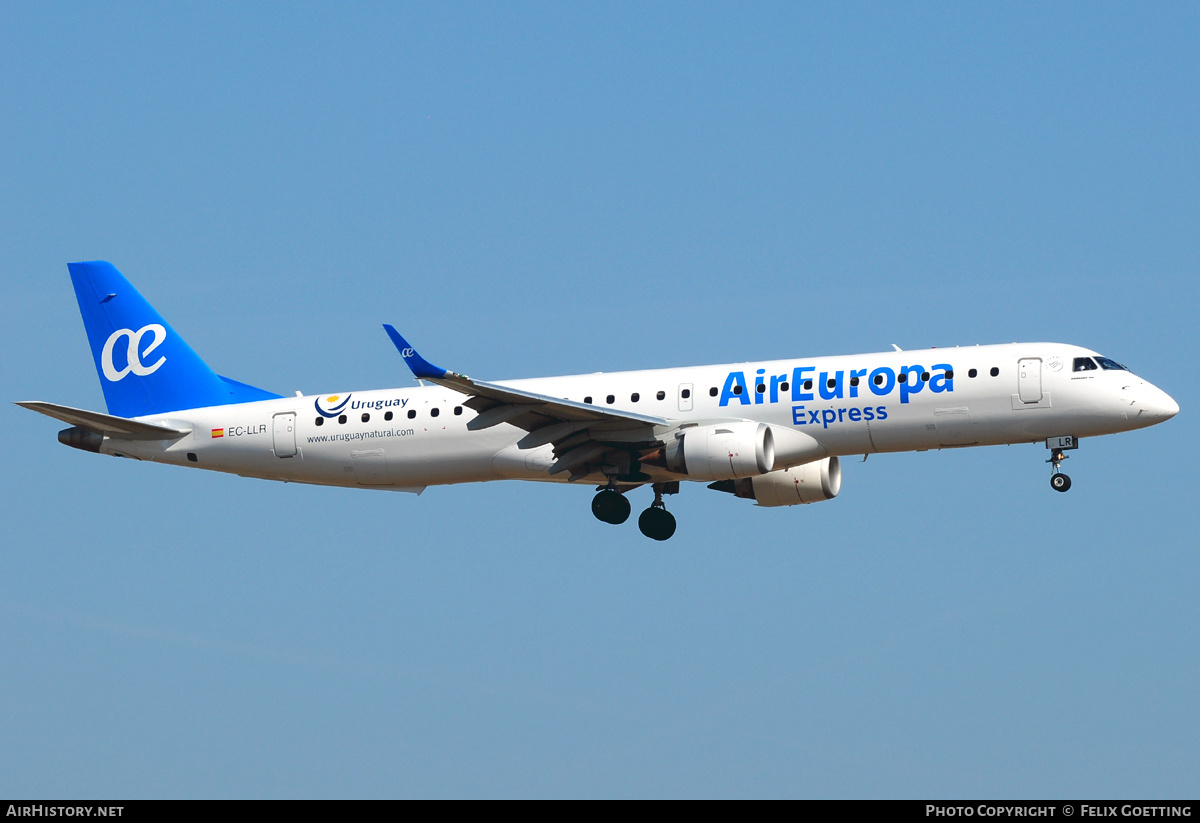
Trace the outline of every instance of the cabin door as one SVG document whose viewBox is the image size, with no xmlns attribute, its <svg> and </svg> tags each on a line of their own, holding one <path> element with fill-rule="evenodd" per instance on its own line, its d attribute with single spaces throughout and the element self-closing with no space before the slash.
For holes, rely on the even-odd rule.
<svg viewBox="0 0 1200 823">
<path fill-rule="evenodd" d="M 1019 396 L 1022 403 L 1039 403 L 1042 399 L 1042 389 L 1041 366 L 1042 362 L 1040 358 L 1023 358 L 1018 361 L 1018 372 Z"/>
<path fill-rule="evenodd" d="M 274 450 L 277 457 L 282 458 L 292 457 L 296 454 L 295 425 L 296 413 L 283 413 L 273 416 L 273 438 Z"/>
</svg>

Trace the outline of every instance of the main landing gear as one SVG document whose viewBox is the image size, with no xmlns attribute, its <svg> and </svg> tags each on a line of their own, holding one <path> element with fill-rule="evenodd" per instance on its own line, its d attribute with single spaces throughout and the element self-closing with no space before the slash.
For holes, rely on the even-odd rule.
<svg viewBox="0 0 1200 823">
<path fill-rule="evenodd" d="M 638 522 L 639 528 L 645 536 L 658 541 L 664 541 L 670 538 L 676 531 L 676 519 L 666 510 L 662 499 L 663 493 L 663 484 L 657 482 L 653 487 L 655 496 L 654 501 L 640 516 Z"/>
<path fill-rule="evenodd" d="M 1069 457 L 1064 451 L 1078 448 L 1078 440 L 1075 436 L 1049 437 L 1046 442 L 1047 448 L 1051 450 L 1051 458 L 1045 462 L 1052 464 L 1052 474 L 1050 480 L 1051 487 L 1058 492 L 1067 492 L 1071 487 L 1071 480 L 1069 476 L 1061 472 L 1061 463 Z"/>
<path fill-rule="evenodd" d="M 678 493 L 678 483 L 653 483 L 655 498 L 650 507 L 643 511 L 638 520 L 639 528 L 645 536 L 658 541 L 666 541 L 676 532 L 676 519 L 665 508 L 662 498 L 664 494 Z M 615 484 L 610 482 L 609 486 L 601 489 L 592 500 L 592 512 L 600 521 L 616 525 L 624 523 L 630 515 L 631 505 L 627 498 L 615 488 Z"/>
<path fill-rule="evenodd" d="M 624 523 L 629 517 L 631 510 L 631 504 L 622 494 L 610 487 L 599 491 L 592 500 L 592 511 L 595 517 L 603 522 L 618 525 Z"/>
</svg>

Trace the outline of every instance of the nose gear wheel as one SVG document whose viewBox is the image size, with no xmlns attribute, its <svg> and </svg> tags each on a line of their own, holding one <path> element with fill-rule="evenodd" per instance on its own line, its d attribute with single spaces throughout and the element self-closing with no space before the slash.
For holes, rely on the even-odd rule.
<svg viewBox="0 0 1200 823">
<path fill-rule="evenodd" d="M 1071 487 L 1071 480 L 1069 476 L 1060 471 L 1061 463 L 1069 457 L 1062 449 L 1057 448 L 1052 450 L 1052 454 L 1050 459 L 1045 462 L 1052 464 L 1052 474 L 1050 480 L 1050 484 L 1053 489 L 1059 492 L 1067 492 Z"/>
<path fill-rule="evenodd" d="M 1050 483 L 1051 487 L 1057 491 L 1061 492 L 1065 492 L 1069 490 L 1071 486 L 1071 480 L 1068 475 L 1061 473 L 1056 473 L 1051 475 Z"/>
</svg>

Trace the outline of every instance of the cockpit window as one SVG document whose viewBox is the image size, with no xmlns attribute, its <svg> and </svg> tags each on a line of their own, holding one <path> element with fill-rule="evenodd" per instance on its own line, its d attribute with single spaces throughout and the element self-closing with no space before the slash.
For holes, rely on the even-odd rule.
<svg viewBox="0 0 1200 823">
<path fill-rule="evenodd" d="M 1124 366 L 1111 359 L 1104 357 L 1096 357 L 1097 360 L 1102 368 L 1106 370 L 1121 370 L 1128 371 L 1128 369 Z"/>
<path fill-rule="evenodd" d="M 1074 359 L 1073 370 L 1075 372 L 1080 372 L 1094 370 L 1098 369 L 1096 364 L 1090 357 L 1078 357 Z"/>
</svg>

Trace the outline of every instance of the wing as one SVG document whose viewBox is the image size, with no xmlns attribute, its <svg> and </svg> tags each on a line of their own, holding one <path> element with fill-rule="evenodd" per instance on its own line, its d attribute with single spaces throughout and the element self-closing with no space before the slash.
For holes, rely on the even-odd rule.
<svg viewBox="0 0 1200 823">
<path fill-rule="evenodd" d="M 466 425 L 471 431 L 507 423 L 530 432 L 517 443 L 520 449 L 530 449 L 553 443 L 555 460 L 547 471 L 551 475 L 570 471 L 570 480 L 578 480 L 596 471 L 598 466 L 616 466 L 624 482 L 643 482 L 650 478 L 636 470 L 636 459 L 663 446 L 662 437 L 676 427 L 678 422 L 670 419 L 599 407 L 478 380 L 433 365 L 426 360 L 390 325 L 385 324 L 384 328 L 415 377 L 464 394 L 469 398 L 464 404 L 479 413 Z"/>
</svg>

